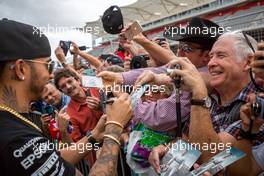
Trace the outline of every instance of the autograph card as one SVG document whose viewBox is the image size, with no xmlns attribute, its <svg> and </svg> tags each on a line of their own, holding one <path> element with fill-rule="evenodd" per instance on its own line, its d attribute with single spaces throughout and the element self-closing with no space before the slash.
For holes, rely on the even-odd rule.
<svg viewBox="0 0 264 176">
<path fill-rule="evenodd" d="M 149 87 L 149 85 L 144 85 L 142 86 L 134 92 L 131 94 L 131 101 L 132 107 L 134 110 L 135 105 L 140 98 L 141 98 L 144 93 Z"/>
<path fill-rule="evenodd" d="M 207 171 L 211 173 L 213 175 L 217 173 L 221 170 L 230 165 L 236 161 L 240 159 L 245 156 L 245 153 L 233 147 L 229 150 L 226 150 L 219 153 L 213 157 L 207 162 L 203 164 L 197 169 L 192 171 L 190 175 L 193 176 L 202 176 L 203 173 Z"/>
<path fill-rule="evenodd" d="M 102 78 L 101 78 L 94 76 L 82 76 L 82 85 L 85 87 L 94 87 L 101 88 L 103 87 L 103 83 Z"/>
<path fill-rule="evenodd" d="M 178 140 L 177 142 L 173 144 L 173 145 L 168 152 L 164 157 L 161 162 L 161 175 L 164 176 L 170 176 L 175 175 L 180 176 L 184 176 L 188 174 L 190 169 L 196 161 L 197 161 L 201 154 L 201 152 L 189 144 L 182 140 Z"/>
</svg>

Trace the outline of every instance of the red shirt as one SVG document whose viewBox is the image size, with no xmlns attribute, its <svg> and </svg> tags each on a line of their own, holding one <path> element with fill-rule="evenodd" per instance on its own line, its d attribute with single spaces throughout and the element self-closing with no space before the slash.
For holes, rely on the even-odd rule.
<svg viewBox="0 0 264 176">
<path fill-rule="evenodd" d="M 124 52 L 120 51 L 117 51 L 115 54 L 119 56 L 124 62 L 125 60 L 125 56 Z"/>
<path fill-rule="evenodd" d="M 100 111 L 90 109 L 87 105 L 87 103 L 82 104 L 72 99 L 71 100 L 67 108 L 67 112 L 70 117 L 70 120 L 72 124 L 73 128 L 71 135 L 70 135 L 73 141 L 76 142 L 86 135 L 87 131 L 92 131 L 96 125 L 103 113 Z M 96 160 L 96 155 L 95 151 L 91 152 L 85 157 L 88 162 L 90 170 Z M 96 88 L 91 88 L 87 91 L 91 90 L 90 91 L 91 96 L 95 97 L 100 98 L 99 94 L 99 90 Z"/>
<path fill-rule="evenodd" d="M 87 103 L 81 103 L 71 99 L 71 100 L 67 108 L 67 112 L 71 119 L 70 120 L 72 124 L 73 128 L 73 130 L 71 134 L 71 138 L 72 138 L 74 142 L 76 142 L 86 135 L 87 131 L 91 131 L 96 125 L 103 113 L 101 111 L 95 110 L 90 109 L 87 105 Z M 87 91 L 91 90 L 90 91 L 91 96 L 95 97 L 100 98 L 99 94 L 99 90 L 96 88 L 91 88 Z"/>
</svg>

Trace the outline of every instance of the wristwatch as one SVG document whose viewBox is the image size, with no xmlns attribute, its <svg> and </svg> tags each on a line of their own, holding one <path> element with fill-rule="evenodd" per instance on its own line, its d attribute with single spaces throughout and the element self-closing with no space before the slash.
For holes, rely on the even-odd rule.
<svg viewBox="0 0 264 176">
<path fill-rule="evenodd" d="M 203 99 L 192 99 L 191 101 L 191 105 L 195 105 L 202 106 L 206 108 L 210 109 L 212 105 L 212 102 L 210 97 L 206 97 Z"/>
<path fill-rule="evenodd" d="M 91 131 L 88 131 L 86 134 L 87 139 L 88 137 L 88 142 L 92 144 L 93 146 L 96 142 L 97 144 L 97 142 L 93 136 L 92 135 Z"/>
</svg>

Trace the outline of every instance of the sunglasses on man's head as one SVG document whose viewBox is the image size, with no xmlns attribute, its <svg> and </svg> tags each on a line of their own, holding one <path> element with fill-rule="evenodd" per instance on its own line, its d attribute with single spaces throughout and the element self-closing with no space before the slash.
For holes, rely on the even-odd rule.
<svg viewBox="0 0 264 176">
<path fill-rule="evenodd" d="M 255 50 L 250 41 L 247 35 L 244 31 L 241 31 L 241 32 L 243 35 L 246 41 L 246 42 L 250 48 L 251 48 L 254 53 L 255 53 Z"/>
<path fill-rule="evenodd" d="M 241 31 L 237 31 L 237 33 L 242 33 L 245 39 L 247 44 L 251 49 L 255 54 L 255 50 L 246 33 L 247 32 Z M 258 90 L 261 92 L 263 92 L 264 90 L 264 89 L 257 84 L 255 80 L 255 78 L 253 74 L 252 68 L 250 68 L 250 76 L 251 80 L 257 89 Z M 264 59 L 263 57 L 261 58 L 257 58 L 260 59 Z"/>
</svg>

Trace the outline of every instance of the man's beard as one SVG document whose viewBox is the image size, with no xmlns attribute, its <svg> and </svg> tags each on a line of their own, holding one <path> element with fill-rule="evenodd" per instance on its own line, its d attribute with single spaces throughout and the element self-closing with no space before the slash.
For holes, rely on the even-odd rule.
<svg viewBox="0 0 264 176">
<path fill-rule="evenodd" d="M 39 82 L 39 78 L 36 71 L 35 66 L 32 64 L 30 64 L 31 72 L 30 82 L 29 85 L 29 89 L 31 92 L 32 93 L 32 97 L 36 100 L 37 100 L 41 99 L 41 95 L 44 89 L 44 85 L 41 85 Z"/>
</svg>

